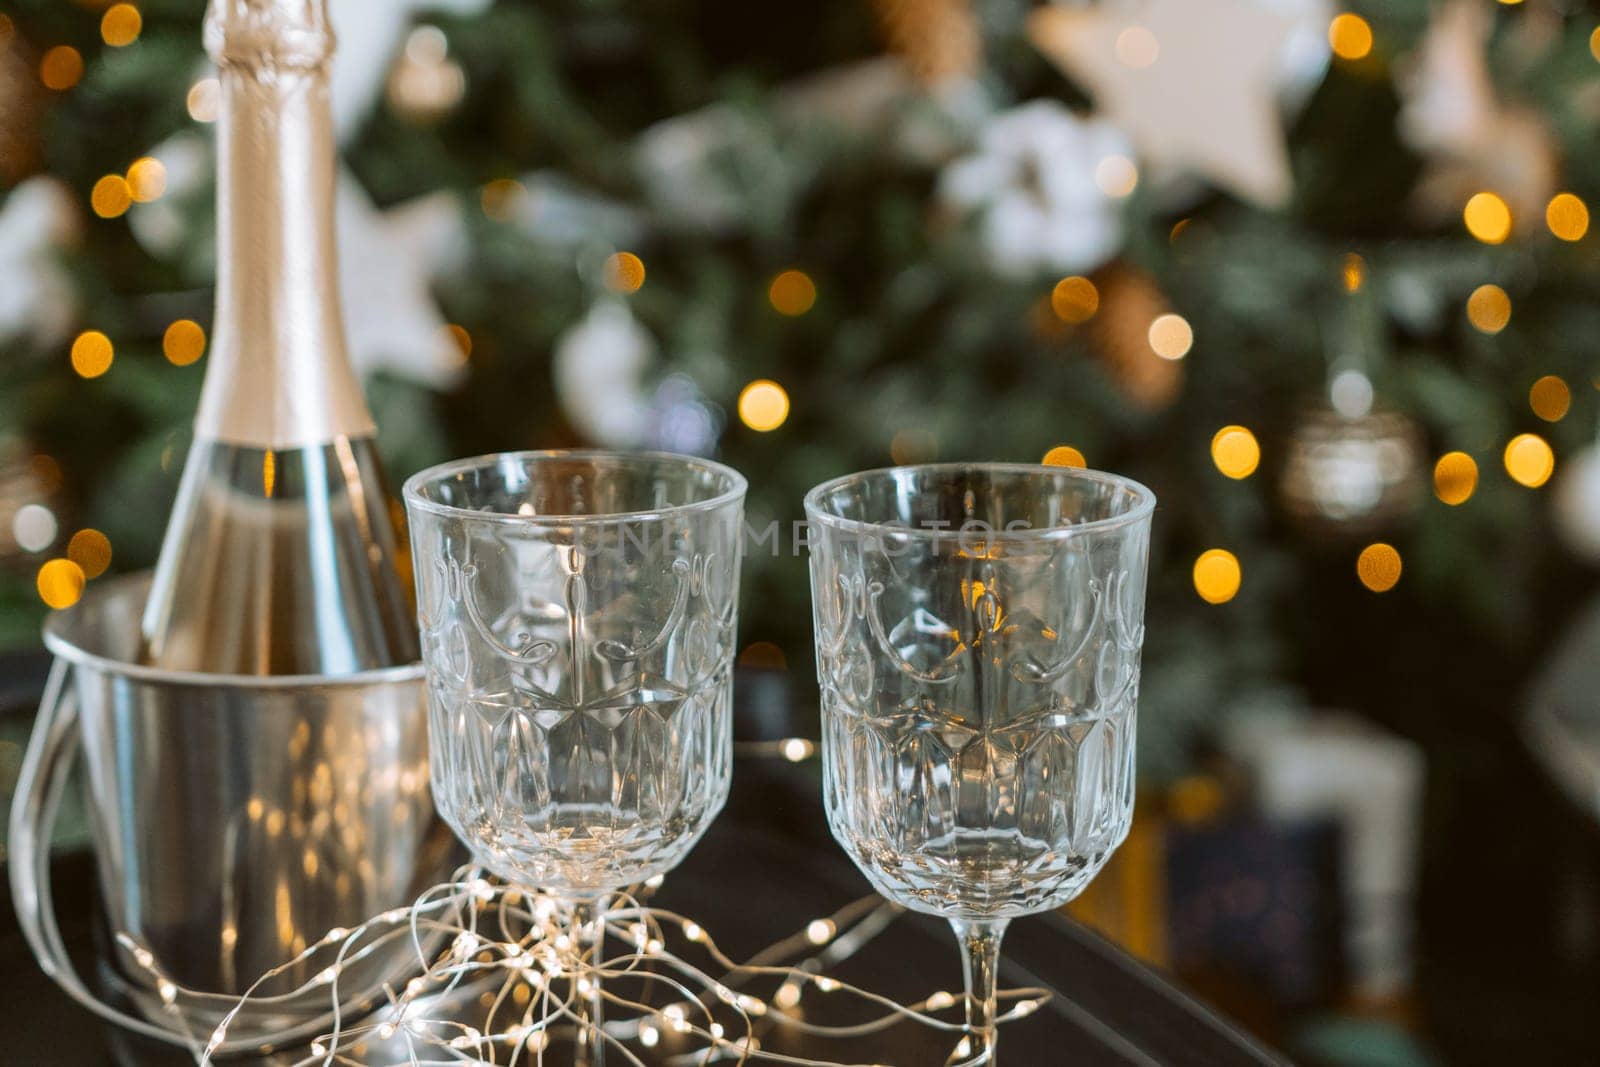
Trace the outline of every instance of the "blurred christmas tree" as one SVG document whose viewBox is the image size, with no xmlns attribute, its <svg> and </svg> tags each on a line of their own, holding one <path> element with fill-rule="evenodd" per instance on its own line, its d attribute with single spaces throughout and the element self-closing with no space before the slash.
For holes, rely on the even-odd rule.
<svg viewBox="0 0 1600 1067">
<path fill-rule="evenodd" d="M 341 223 L 348 318 L 396 476 L 451 454 L 584 443 L 715 453 L 751 475 L 751 526 L 785 531 L 751 552 L 743 640 L 777 642 L 803 680 L 810 642 L 805 563 L 787 535 L 807 486 L 847 470 L 940 457 L 1084 463 L 1140 477 L 1160 495 L 1141 729 L 1141 769 L 1158 778 L 1181 772 L 1218 719 L 1239 709 L 1344 702 L 1430 744 L 1502 718 L 1547 636 L 1593 580 L 1585 565 L 1600 552 L 1592 342 L 1600 328 L 1600 269 L 1585 204 L 1600 195 L 1600 45 L 1594 16 L 1529 2 L 1391 0 L 1336 10 L 1322 0 L 1180 0 L 1054 6 L 1007 0 L 886 0 L 805 4 L 334 0 L 341 41 L 336 106 L 347 159 Z M 93 578 L 114 546 L 116 572 L 153 560 L 202 374 L 211 274 L 210 145 L 217 97 L 199 47 L 200 0 L 18 1 L 0 23 L 1 261 L 0 540 L 7 639 L 33 640 L 42 563 L 66 555 Z"/>
</svg>

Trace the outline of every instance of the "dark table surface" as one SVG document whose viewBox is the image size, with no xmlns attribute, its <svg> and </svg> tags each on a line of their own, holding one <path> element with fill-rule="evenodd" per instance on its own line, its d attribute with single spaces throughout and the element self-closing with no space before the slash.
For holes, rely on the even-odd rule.
<svg viewBox="0 0 1600 1067">
<path fill-rule="evenodd" d="M 1004 986 L 1044 986 L 1056 994 L 1038 1013 L 1005 1026 L 1001 1034 L 1002 1062 L 1019 1067 L 1035 1065 L 1254 1065 L 1286 1062 L 1156 973 L 1063 915 L 1053 913 L 1016 920 L 1007 934 L 1001 978 Z M 724 814 L 683 866 L 671 875 L 653 903 L 696 917 L 736 959 L 747 956 L 871 891 L 827 835 L 814 767 L 753 758 L 737 761 L 734 793 Z M 95 1065 L 117 1063 L 107 1029 L 58 990 L 39 969 L 21 937 L 10 904 L 0 910 L 0 990 L 4 991 L 5 1036 L 0 1061 L 8 1064 Z M 960 959 L 948 926 L 927 917 L 905 914 L 836 971 L 839 978 L 903 1000 L 919 999 L 939 989 L 960 989 Z M 90 973 L 96 933 L 93 863 L 83 851 L 68 851 L 57 856 L 53 880 L 66 943 Z M 805 1050 L 821 1058 L 921 1067 L 942 1065 L 952 1045 L 948 1036 L 902 1024 L 876 1037 Z M 142 1047 L 137 1062 L 182 1064 L 185 1057 Z"/>
</svg>

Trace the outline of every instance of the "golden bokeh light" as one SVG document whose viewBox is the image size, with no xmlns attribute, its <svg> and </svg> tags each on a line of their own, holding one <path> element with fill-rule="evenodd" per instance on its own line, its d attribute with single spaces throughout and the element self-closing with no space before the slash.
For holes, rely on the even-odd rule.
<svg viewBox="0 0 1600 1067">
<path fill-rule="evenodd" d="M 1506 446 L 1503 458 L 1506 471 L 1518 483 L 1529 488 L 1538 488 L 1548 481 L 1554 470 L 1554 455 L 1550 445 L 1537 434 L 1526 433 L 1515 436 Z"/>
<path fill-rule="evenodd" d="M 36 583 L 38 594 L 46 605 L 53 609 L 59 610 L 71 607 L 80 599 L 87 579 L 79 565 L 67 559 L 58 558 L 49 561 L 42 565 L 37 574 Z"/>
<path fill-rule="evenodd" d="M 186 319 L 180 319 L 169 325 L 164 333 L 163 340 L 163 351 L 166 358 L 175 366 L 188 366 L 199 360 L 204 354 L 207 339 L 204 329 L 196 322 Z"/>
<path fill-rule="evenodd" d="M 1493 284 L 1484 284 L 1474 290 L 1467 301 L 1467 315 L 1472 326 L 1481 332 L 1491 335 L 1501 332 L 1509 323 L 1512 312 L 1511 300 L 1503 288 Z"/>
<path fill-rule="evenodd" d="M 788 269 L 775 276 L 768 287 L 768 298 L 773 308 L 781 314 L 792 317 L 803 315 L 814 306 L 817 296 L 817 289 L 811 277 L 803 271 L 796 269 Z"/>
<path fill-rule="evenodd" d="M 1171 360 L 1182 359 L 1190 350 L 1194 340 L 1192 327 L 1182 316 L 1174 313 L 1159 315 L 1151 324 L 1148 333 L 1148 341 L 1152 350 L 1160 357 Z"/>
<path fill-rule="evenodd" d="M 1562 192 L 1552 197 L 1546 208 L 1546 223 L 1552 234 L 1562 240 L 1572 242 L 1580 240 L 1586 235 L 1590 220 L 1587 205 L 1581 198 L 1571 192 Z"/>
<path fill-rule="evenodd" d="M 750 644 L 740 653 L 737 661 L 740 666 L 768 670 L 787 670 L 787 658 L 780 646 L 770 641 L 755 641 Z"/>
<path fill-rule="evenodd" d="M 1237 480 L 1247 478 L 1257 470 L 1261 456 L 1259 444 L 1255 436 L 1248 428 L 1238 425 L 1232 425 L 1223 428 L 1214 435 L 1211 445 L 1211 456 L 1218 470 L 1229 478 Z"/>
<path fill-rule="evenodd" d="M 932 431 L 916 427 L 907 427 L 896 432 L 891 439 L 890 454 L 894 464 L 903 465 L 929 462 L 937 457 L 938 447 L 937 437 Z"/>
<path fill-rule="evenodd" d="M 1440 457 L 1435 466 L 1433 475 L 1435 494 L 1440 501 L 1451 506 L 1461 505 L 1471 498 L 1477 486 L 1479 474 L 1478 467 L 1474 459 L 1464 452 L 1452 451 Z"/>
<path fill-rule="evenodd" d="M 1346 12 L 1335 16 L 1330 23 L 1328 33 L 1329 43 L 1335 55 L 1344 60 L 1361 60 L 1371 53 L 1374 41 L 1372 29 L 1368 22 L 1360 16 Z"/>
<path fill-rule="evenodd" d="M 188 113 L 193 120 L 203 123 L 212 123 L 218 119 L 220 108 L 220 84 L 218 78 L 208 77 L 196 82 L 189 90 L 186 99 L 186 106 Z"/>
<path fill-rule="evenodd" d="M 101 218 L 111 219 L 119 217 L 127 211 L 133 202 L 132 193 L 126 180 L 120 175 L 106 175 L 97 181 L 91 192 L 90 199 L 91 209 Z"/>
<path fill-rule="evenodd" d="M 474 344 L 471 334 L 465 327 L 454 323 L 448 323 L 444 329 L 449 342 L 459 353 L 461 362 L 465 363 L 472 355 Z"/>
<path fill-rule="evenodd" d="M 1145 69 L 1154 64 L 1159 57 L 1160 47 L 1158 39 L 1152 31 L 1141 25 L 1136 24 L 1127 27 L 1120 32 L 1115 41 L 1115 53 L 1119 61 L 1126 66 L 1135 69 Z"/>
<path fill-rule="evenodd" d="M 143 203 L 154 201 L 165 193 L 167 185 L 167 172 L 165 166 L 157 159 L 147 156 L 139 159 L 130 165 L 126 179 L 130 194 L 135 201 Z"/>
<path fill-rule="evenodd" d="M 1566 416 L 1570 408 L 1572 397 L 1570 389 L 1562 378 L 1552 375 L 1547 375 L 1534 382 L 1529 391 L 1529 403 L 1532 410 L 1538 417 L 1548 422 L 1557 422 Z"/>
<path fill-rule="evenodd" d="M 74 47 L 64 45 L 51 48 L 43 55 L 40 65 L 40 80 L 47 88 L 57 91 L 62 91 L 72 88 L 81 80 L 84 70 L 84 63 L 81 55 Z"/>
<path fill-rule="evenodd" d="M 1041 461 L 1044 465 L 1051 466 L 1083 469 L 1087 467 L 1087 462 L 1083 453 L 1077 448 L 1067 445 L 1059 445 L 1048 450 Z"/>
<path fill-rule="evenodd" d="M 1106 196 L 1114 198 L 1124 198 L 1132 194 L 1138 184 L 1139 176 L 1136 165 L 1127 157 L 1114 154 L 1101 159 L 1095 167 L 1094 178 L 1097 186 Z"/>
<path fill-rule="evenodd" d="M 105 573 L 112 561 L 112 546 L 108 537 L 98 529 L 86 528 L 75 533 L 68 543 L 67 558 L 81 569 L 86 578 L 93 579 Z"/>
<path fill-rule="evenodd" d="M 624 294 L 630 294 L 639 290 L 645 282 L 646 272 L 642 259 L 632 252 L 622 251 L 608 256 L 604 264 L 603 271 L 604 285 L 613 292 Z"/>
<path fill-rule="evenodd" d="M 1352 293 L 1359 291 L 1364 283 L 1366 275 L 1366 266 L 1364 258 L 1360 255 L 1352 252 L 1345 256 L 1342 263 L 1341 273 L 1344 286 L 1347 292 Z"/>
<path fill-rule="evenodd" d="M 1600 27 L 1598 27 L 1591 33 L 1589 44 L 1591 53 L 1597 61 L 1600 61 Z"/>
<path fill-rule="evenodd" d="M 73 343 L 70 356 L 73 369 L 81 376 L 88 379 L 96 378 L 106 373 L 111 367 L 114 357 L 114 348 L 109 338 L 102 332 L 90 330 L 79 335 Z"/>
<path fill-rule="evenodd" d="M 1481 242 L 1488 244 L 1501 244 L 1509 237 L 1513 223 L 1511 211 L 1505 200 L 1491 192 L 1479 192 L 1470 197 L 1463 210 L 1463 221 L 1470 234 Z"/>
<path fill-rule="evenodd" d="M 142 17 L 137 7 L 130 3 L 117 3 L 107 9 L 102 17 L 100 30 L 103 41 L 108 45 L 114 47 L 123 47 L 131 44 L 137 40 L 142 29 Z"/>
<path fill-rule="evenodd" d="M 1099 291 L 1092 281 L 1082 276 L 1070 276 L 1060 280 L 1053 289 L 1051 295 L 1051 307 L 1059 319 L 1070 324 L 1080 324 L 1089 320 L 1098 311 L 1100 300 Z"/>
<path fill-rule="evenodd" d="M 1357 578 L 1370 591 L 1380 593 L 1389 591 L 1399 582 L 1403 568 L 1402 559 L 1399 552 L 1391 545 L 1381 542 L 1368 545 L 1359 555 L 1356 564 Z"/>
<path fill-rule="evenodd" d="M 1193 570 L 1193 582 L 1197 594 L 1209 604 L 1220 605 L 1233 599 L 1239 591 L 1242 580 L 1242 571 L 1237 557 L 1226 549 L 1214 548 L 1203 552 L 1195 562 Z"/>
<path fill-rule="evenodd" d="M 480 200 L 482 209 L 486 216 L 495 221 L 507 221 L 513 218 L 521 201 L 526 193 L 526 189 L 521 182 L 510 178 L 500 178 L 489 182 L 482 188 Z"/>
<path fill-rule="evenodd" d="M 741 421 L 750 428 L 759 432 L 769 432 L 778 428 L 786 421 L 790 410 L 790 399 L 785 389 L 776 382 L 766 379 L 759 379 L 746 385 L 739 396 L 738 411 Z"/>
</svg>

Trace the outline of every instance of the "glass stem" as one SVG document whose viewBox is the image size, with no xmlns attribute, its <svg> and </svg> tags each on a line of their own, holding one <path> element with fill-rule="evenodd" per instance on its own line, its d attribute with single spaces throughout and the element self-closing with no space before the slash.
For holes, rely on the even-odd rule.
<svg viewBox="0 0 1600 1067">
<path fill-rule="evenodd" d="M 603 1001 L 599 972 L 604 950 L 604 928 L 607 899 L 603 896 L 571 899 L 572 935 L 588 964 L 586 977 L 588 993 L 578 992 L 574 1009 L 579 1017 L 573 1067 L 604 1067 L 605 1043 L 602 1032 L 604 1022 Z"/>
<path fill-rule="evenodd" d="M 961 1063 L 971 1065 L 995 1063 L 998 968 L 1002 941 L 1009 919 L 963 921 L 952 918 L 951 925 L 962 947 L 966 1003 L 968 1055 L 962 1058 Z"/>
</svg>

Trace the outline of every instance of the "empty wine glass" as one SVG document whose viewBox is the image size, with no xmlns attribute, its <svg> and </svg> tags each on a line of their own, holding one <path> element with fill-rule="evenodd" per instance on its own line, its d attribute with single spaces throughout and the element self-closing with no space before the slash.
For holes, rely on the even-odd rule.
<svg viewBox="0 0 1600 1067">
<path fill-rule="evenodd" d="M 1155 497 L 1137 482 L 1101 473 L 1036 466 L 942 464 L 865 472 L 826 482 L 807 495 L 816 648 L 822 705 L 825 804 L 832 832 L 879 892 L 911 909 L 948 918 L 964 950 L 969 1032 L 958 1055 L 973 1065 L 995 1061 L 996 974 L 1002 937 L 1010 918 L 1061 906 L 1084 889 L 1129 831 L 1134 799 L 1134 742 L 1149 532 Z"/>
<path fill-rule="evenodd" d="M 745 479 L 729 468 L 699 459 L 662 454 L 532 452 L 469 459 L 423 471 L 405 484 L 429 699 L 431 779 L 436 807 L 481 864 L 516 886 L 543 888 L 572 905 L 576 931 L 599 947 L 606 896 L 664 873 L 681 862 L 726 801 L 731 778 L 731 690 Z M 580 1061 L 598 1064 L 603 1053 L 596 992 L 579 1037 Z"/>
</svg>

